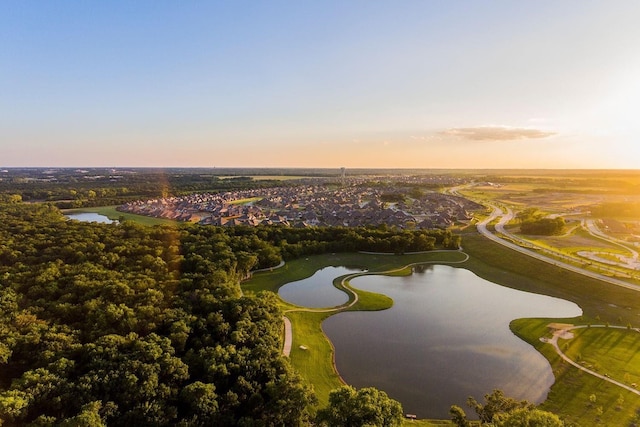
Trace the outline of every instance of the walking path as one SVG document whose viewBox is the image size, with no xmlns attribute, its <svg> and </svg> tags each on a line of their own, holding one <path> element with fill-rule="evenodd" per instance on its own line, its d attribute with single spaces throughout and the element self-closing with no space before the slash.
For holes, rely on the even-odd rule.
<svg viewBox="0 0 640 427">
<path fill-rule="evenodd" d="M 551 339 L 541 338 L 542 341 L 551 344 L 557 353 L 563 360 L 582 371 L 618 386 L 637 395 L 640 395 L 640 391 L 632 387 L 611 378 L 606 374 L 600 374 L 581 365 L 571 359 L 563 353 L 558 344 L 558 339 L 563 335 L 572 330 L 586 328 L 590 327 L 593 328 L 597 327 L 602 328 L 606 328 L 606 325 L 581 325 L 579 326 L 572 326 L 565 328 L 555 330 Z M 610 329 L 627 329 L 626 327 L 618 326 L 609 326 Z M 640 332 L 637 328 L 632 330 Z"/>
<path fill-rule="evenodd" d="M 586 231 L 594 237 L 621 248 L 629 253 L 631 257 L 623 257 L 628 259 L 624 263 L 621 258 L 618 262 L 612 262 L 613 265 L 617 265 L 629 269 L 640 269 L 639 253 L 635 250 L 631 248 L 629 243 L 615 238 L 604 233 L 598 226 L 594 220 L 591 219 L 587 220 L 582 220 L 581 225 Z M 592 251 L 593 252 L 597 254 L 598 252 Z"/>
<path fill-rule="evenodd" d="M 285 265 L 285 261 L 283 259 L 277 266 L 264 268 L 260 269 L 257 269 L 250 272 L 252 274 L 257 272 L 272 271 L 275 269 L 277 269 L 282 267 Z"/>
<path fill-rule="evenodd" d="M 343 305 L 325 309 L 303 308 L 297 308 L 284 311 L 283 319 L 285 324 L 285 334 L 284 338 L 283 355 L 289 357 L 291 351 L 293 339 L 292 332 L 292 325 L 290 320 L 286 316 L 287 313 L 294 312 L 313 312 L 320 313 L 337 312 L 345 310 L 354 306 L 359 301 L 359 296 L 357 292 L 346 283 L 356 277 L 368 275 L 383 275 L 396 272 L 419 265 L 430 264 L 458 264 L 466 262 L 470 256 L 461 250 L 457 251 L 463 255 L 464 259 L 457 261 L 448 261 L 444 260 L 426 261 L 411 263 L 399 268 L 385 271 L 365 272 L 360 272 L 347 275 L 342 278 L 340 284 L 343 290 L 353 295 L 353 300 Z M 454 251 L 448 250 L 438 250 L 434 251 L 426 251 L 422 253 L 439 253 L 443 252 L 450 253 Z M 389 253 L 378 253 L 366 252 L 370 254 L 386 255 Z"/>
<path fill-rule="evenodd" d="M 283 353 L 285 356 L 289 356 L 291 351 L 292 343 L 292 328 L 291 321 L 285 316 L 283 316 L 283 318 L 285 330 L 284 338 Z"/>
</svg>

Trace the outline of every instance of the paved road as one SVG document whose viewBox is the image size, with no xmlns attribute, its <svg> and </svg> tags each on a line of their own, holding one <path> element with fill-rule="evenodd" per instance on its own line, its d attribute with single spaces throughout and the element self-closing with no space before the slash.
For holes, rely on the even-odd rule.
<svg viewBox="0 0 640 427">
<path fill-rule="evenodd" d="M 558 344 L 558 340 L 561 335 L 566 332 L 577 329 L 586 328 L 590 326 L 584 325 L 576 326 L 554 331 L 552 339 L 543 341 L 552 345 L 557 353 L 563 360 L 582 371 L 601 379 L 609 382 L 635 394 L 640 395 L 640 391 L 632 387 L 611 378 L 605 374 L 601 374 L 586 368 L 583 366 L 575 362 L 563 353 Z M 608 326 L 612 329 L 627 329 L 627 328 L 619 326 Z M 607 327 L 604 325 L 593 325 L 590 327 Z"/>
<path fill-rule="evenodd" d="M 477 224 L 477 228 L 480 233 L 491 240 L 504 246 L 534 258 L 565 269 L 618 286 L 637 291 L 640 291 L 640 286 L 618 279 L 593 272 L 558 260 L 526 248 L 529 247 L 535 247 L 532 243 L 518 237 L 510 233 L 505 229 L 505 225 L 512 219 L 514 215 L 512 211 L 507 208 L 506 212 L 497 206 L 483 202 L 485 206 L 489 207 L 492 211 L 489 217 Z M 489 231 L 487 225 L 498 218 L 501 218 L 495 226 L 496 231 L 513 241 L 506 240 Z M 472 184 L 452 188 L 447 191 L 448 193 L 459 196 L 464 197 L 459 194 L 459 190 L 472 186 Z M 563 258 L 567 261 L 575 261 L 573 258 L 552 252 L 554 256 Z M 537 247 L 537 251 L 548 251 L 543 248 Z M 516 241 L 518 244 L 511 242 Z"/>
<path fill-rule="evenodd" d="M 590 234 L 595 237 L 622 248 L 629 252 L 634 260 L 638 260 L 639 256 L 638 252 L 628 246 L 628 243 L 614 238 L 601 231 L 597 225 L 594 220 L 583 220 L 582 223 L 583 228 Z"/>
<path fill-rule="evenodd" d="M 523 245 L 532 246 L 532 244 L 512 234 L 505 230 L 504 225 L 513 218 L 513 212 L 509 209 L 505 211 L 498 207 L 493 205 L 488 205 L 492 210 L 491 215 L 484 220 L 477 224 L 477 228 L 480 233 L 491 240 L 504 246 L 534 258 L 565 269 L 618 286 L 637 291 L 640 291 L 640 286 L 632 284 L 628 282 L 600 274 L 563 262 L 536 252 L 504 239 L 489 231 L 486 225 L 500 217 L 500 221 L 495 226 L 497 232 Z M 571 257 L 563 256 L 568 261 L 573 259 Z"/>
</svg>

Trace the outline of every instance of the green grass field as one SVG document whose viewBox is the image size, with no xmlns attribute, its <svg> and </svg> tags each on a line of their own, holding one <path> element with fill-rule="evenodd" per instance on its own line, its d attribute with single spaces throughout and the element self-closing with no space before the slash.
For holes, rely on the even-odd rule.
<svg viewBox="0 0 640 427">
<path fill-rule="evenodd" d="M 626 330 L 607 328 L 592 328 L 573 330 L 575 337 L 569 340 L 561 340 L 560 344 L 565 354 L 573 360 L 578 361 L 586 367 L 599 373 L 606 374 L 612 378 L 628 385 L 640 383 L 640 333 L 634 330 Z"/>
<path fill-rule="evenodd" d="M 512 322 L 511 327 L 516 334 L 532 345 L 550 361 L 556 381 L 545 402 L 541 405 L 543 409 L 559 414 L 567 421 L 580 426 L 630 426 L 637 421 L 637 412 L 640 407 L 640 396 L 634 394 L 608 382 L 583 372 L 561 360 L 550 344 L 541 343 L 539 337 L 550 336 L 547 325 L 553 321 L 567 322 L 567 319 L 520 319 Z M 569 340 L 560 340 L 559 345 L 567 355 L 577 362 L 584 362 L 586 367 L 608 373 L 613 379 L 630 384 L 640 375 L 640 365 L 636 352 L 640 343 L 640 334 L 623 330 L 600 328 L 592 328 L 574 331 L 576 338 Z M 595 402 L 590 401 L 594 395 Z"/>
</svg>

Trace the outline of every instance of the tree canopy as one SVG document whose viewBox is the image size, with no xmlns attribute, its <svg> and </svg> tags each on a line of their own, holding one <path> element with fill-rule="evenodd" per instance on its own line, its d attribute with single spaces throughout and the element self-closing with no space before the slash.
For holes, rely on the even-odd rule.
<svg viewBox="0 0 640 427">
<path fill-rule="evenodd" d="M 532 404 L 525 400 L 520 401 L 504 395 L 503 391 L 499 390 L 494 390 L 493 392 L 484 396 L 485 403 L 481 403 L 472 397 L 468 398 L 467 403 L 477 414 L 480 424 L 495 427 L 563 427 L 564 424 L 562 420 L 554 414 L 537 408 Z M 452 405 L 450 409 L 451 420 L 457 427 L 469 427 L 471 424 L 462 408 L 456 405 Z"/>
<path fill-rule="evenodd" d="M 310 417 L 306 410 L 315 398 L 281 353 L 281 314 L 274 294 L 241 295 L 238 280 L 259 262 L 274 262 L 259 253 L 266 248 L 279 252 L 266 242 L 233 236 L 215 228 L 194 228 L 144 227 L 128 222 L 118 225 L 67 221 L 57 209 L 44 205 L 10 204 L 0 210 L 0 419 L 8 425 L 262 425 L 299 425 Z"/>
<path fill-rule="evenodd" d="M 565 220 L 561 217 L 549 218 L 551 217 L 545 217 L 535 208 L 528 208 L 516 214 L 516 217 L 520 223 L 520 228 L 522 233 L 536 235 L 556 235 L 561 233 L 565 225 Z"/>
<path fill-rule="evenodd" d="M 386 393 L 370 387 L 357 390 L 350 386 L 344 386 L 330 393 L 328 407 L 319 411 L 316 420 L 319 425 L 331 427 L 361 427 L 365 426 L 386 427 L 401 426 L 403 419 L 402 407 L 400 403 L 388 397 Z"/>
</svg>

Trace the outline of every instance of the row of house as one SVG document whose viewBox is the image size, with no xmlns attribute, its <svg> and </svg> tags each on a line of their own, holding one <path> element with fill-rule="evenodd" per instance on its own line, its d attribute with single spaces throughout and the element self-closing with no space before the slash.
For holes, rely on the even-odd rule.
<svg viewBox="0 0 640 427">
<path fill-rule="evenodd" d="M 399 227 L 446 228 L 453 223 L 471 219 L 468 211 L 481 208 L 481 206 L 460 197 L 436 193 L 427 193 L 422 197 L 394 203 L 383 202 L 383 192 L 391 191 L 388 186 L 383 189 L 352 184 L 336 189 L 323 185 L 306 185 L 249 190 L 214 194 L 200 194 L 132 202 L 118 207 L 121 211 L 149 216 L 221 226 L 280 224 L 291 226 L 348 226 L 385 225 Z"/>
</svg>

